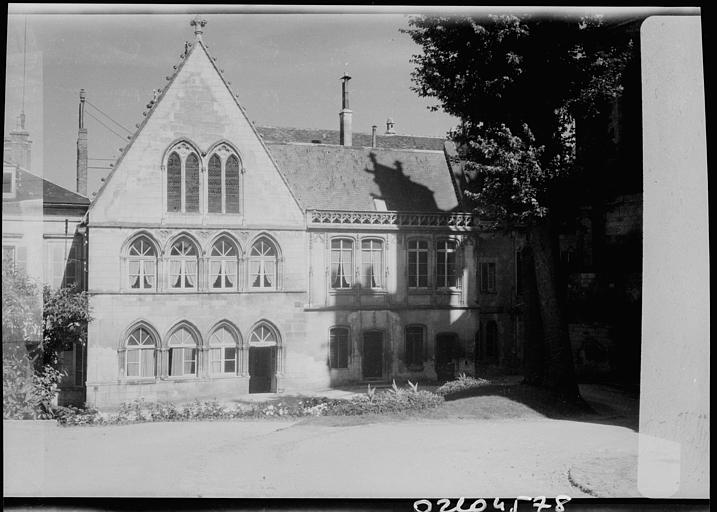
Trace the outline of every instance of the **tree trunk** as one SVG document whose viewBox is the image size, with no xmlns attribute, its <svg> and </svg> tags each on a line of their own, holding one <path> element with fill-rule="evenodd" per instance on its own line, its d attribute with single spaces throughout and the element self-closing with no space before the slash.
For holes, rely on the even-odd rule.
<svg viewBox="0 0 717 512">
<path fill-rule="evenodd" d="M 545 351 L 544 386 L 550 388 L 564 399 L 577 402 L 581 400 L 576 380 L 571 346 L 568 334 L 567 324 L 558 282 L 557 262 L 558 242 L 552 221 L 548 218 L 533 222 L 529 230 L 528 239 L 532 250 Z"/>
<path fill-rule="evenodd" d="M 523 316 L 525 323 L 525 341 L 523 359 L 524 379 L 523 384 L 542 386 L 544 376 L 545 358 L 539 301 L 534 269 L 534 265 L 531 247 L 527 245 L 522 251 L 521 277 L 523 282 Z"/>
</svg>

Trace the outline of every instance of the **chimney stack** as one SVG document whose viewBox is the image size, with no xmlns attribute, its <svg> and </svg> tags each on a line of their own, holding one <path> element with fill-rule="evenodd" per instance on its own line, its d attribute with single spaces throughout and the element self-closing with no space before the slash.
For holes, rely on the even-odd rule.
<svg viewBox="0 0 717 512">
<path fill-rule="evenodd" d="M 341 78 L 342 82 L 342 109 L 340 113 L 340 144 L 344 146 L 352 146 L 352 112 L 349 108 L 349 99 L 348 82 L 351 78 L 348 74 L 344 74 Z"/>
<path fill-rule="evenodd" d="M 372 128 L 371 145 L 372 149 L 377 147 L 377 126 L 373 124 Z"/>
<path fill-rule="evenodd" d="M 80 88 L 79 119 L 79 123 L 77 143 L 77 166 L 76 187 L 77 193 L 87 197 L 87 175 L 88 165 L 87 142 L 87 130 L 84 125 L 85 90 Z"/>
<path fill-rule="evenodd" d="M 395 135 L 396 133 L 394 129 L 395 124 L 392 118 L 389 117 L 386 122 L 386 130 L 385 135 Z"/>
<path fill-rule="evenodd" d="M 4 142 L 7 147 L 7 151 L 4 151 L 4 156 L 20 167 L 31 170 L 31 147 L 32 141 L 29 140 L 29 133 L 25 128 L 25 115 L 23 111 L 17 118 L 17 124 L 15 130 L 9 131 L 9 138 L 5 138 Z"/>
</svg>

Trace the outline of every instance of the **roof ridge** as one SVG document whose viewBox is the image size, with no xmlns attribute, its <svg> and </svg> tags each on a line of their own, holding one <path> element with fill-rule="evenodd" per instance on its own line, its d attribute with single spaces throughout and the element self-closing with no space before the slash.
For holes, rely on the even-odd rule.
<svg viewBox="0 0 717 512">
<path fill-rule="evenodd" d="M 283 126 L 261 125 L 257 125 L 258 128 L 293 130 L 318 131 L 325 132 L 339 132 L 339 129 L 317 128 L 307 128 Z M 376 133 L 377 137 L 389 137 L 393 138 L 398 137 L 426 138 L 430 139 L 447 140 L 446 137 L 423 135 L 401 134 L 398 133 L 394 134 L 382 134 Z M 358 135 L 372 136 L 372 134 L 367 132 L 358 132 L 354 131 L 353 134 Z"/>
</svg>

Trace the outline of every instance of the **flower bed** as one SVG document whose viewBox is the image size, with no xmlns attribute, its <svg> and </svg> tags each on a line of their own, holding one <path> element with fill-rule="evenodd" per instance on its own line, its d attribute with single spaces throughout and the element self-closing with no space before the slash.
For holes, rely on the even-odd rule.
<svg viewBox="0 0 717 512">
<path fill-rule="evenodd" d="M 94 409 L 59 408 L 56 419 L 60 425 L 106 425 L 149 422 L 207 420 L 224 420 L 244 418 L 254 419 L 263 418 L 296 418 L 316 416 L 347 416 L 369 414 L 382 414 L 424 410 L 440 406 L 444 400 L 442 396 L 426 391 L 418 391 L 417 385 L 409 383 L 409 389 L 400 389 L 395 383 L 388 391 L 378 392 L 369 385 L 366 394 L 357 396 L 350 399 L 303 398 L 297 399 L 289 398 L 282 400 L 249 404 L 223 405 L 216 401 L 197 401 L 185 406 L 178 406 L 171 402 L 145 402 L 142 398 L 122 405 L 116 414 L 104 413 Z"/>
<path fill-rule="evenodd" d="M 456 379 L 445 383 L 436 389 L 436 393 L 444 397 L 459 392 L 491 384 L 491 382 L 485 379 L 472 377 L 463 373 Z"/>
</svg>

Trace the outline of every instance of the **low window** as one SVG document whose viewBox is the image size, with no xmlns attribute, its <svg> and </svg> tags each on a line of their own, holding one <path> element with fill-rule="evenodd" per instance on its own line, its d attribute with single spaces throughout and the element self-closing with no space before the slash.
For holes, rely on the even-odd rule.
<svg viewBox="0 0 717 512">
<path fill-rule="evenodd" d="M 407 326 L 405 333 L 405 361 L 407 366 L 421 366 L 424 361 L 423 355 L 424 351 L 425 330 L 423 326 Z"/>
<path fill-rule="evenodd" d="M 330 368 L 336 369 L 341 368 L 348 368 L 349 336 L 349 331 L 345 328 L 332 328 L 330 332 Z"/>
<path fill-rule="evenodd" d="M 481 262 L 479 266 L 480 276 L 480 290 L 484 293 L 492 293 L 496 291 L 496 262 Z"/>
<path fill-rule="evenodd" d="M 217 375 L 229 375 L 236 374 L 238 365 L 237 350 L 237 343 L 235 337 L 227 327 L 221 327 L 214 332 L 210 338 L 210 365 L 211 373 Z"/>
<path fill-rule="evenodd" d="M 154 377 L 156 374 L 156 341 L 149 331 L 143 327 L 138 327 L 131 332 L 127 339 L 126 345 L 125 364 L 125 375 L 128 377 Z"/>
<path fill-rule="evenodd" d="M 169 341 L 169 376 L 186 376 L 191 375 L 193 376 L 197 374 L 197 341 L 191 332 L 186 327 L 180 328 L 171 335 Z"/>
</svg>

